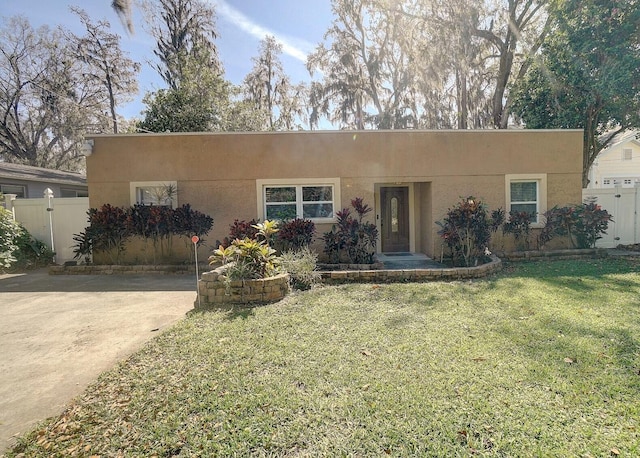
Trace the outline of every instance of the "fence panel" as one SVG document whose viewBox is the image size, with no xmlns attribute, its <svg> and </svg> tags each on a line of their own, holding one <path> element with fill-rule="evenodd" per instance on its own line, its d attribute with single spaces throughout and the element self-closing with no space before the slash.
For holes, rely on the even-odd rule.
<svg viewBox="0 0 640 458">
<path fill-rule="evenodd" d="M 617 187 L 606 189 L 583 189 L 583 200 L 595 198 L 597 203 L 600 205 L 612 215 L 614 221 L 610 223 L 608 231 L 596 244 L 597 247 L 606 248 L 613 248 L 620 244 L 626 245 L 640 242 L 640 225 L 638 212 L 640 188 L 625 188 Z"/>
<path fill-rule="evenodd" d="M 52 212 L 47 211 L 48 205 L 48 200 L 44 198 L 36 199 L 17 199 L 12 201 L 15 217 L 30 233 L 33 237 L 45 243 L 48 247 L 52 249 L 50 218 L 53 225 L 53 248 L 56 253 L 56 263 L 63 263 L 73 259 L 73 235 L 84 230 L 87 225 L 87 212 L 89 208 L 89 198 L 52 198 Z"/>
</svg>

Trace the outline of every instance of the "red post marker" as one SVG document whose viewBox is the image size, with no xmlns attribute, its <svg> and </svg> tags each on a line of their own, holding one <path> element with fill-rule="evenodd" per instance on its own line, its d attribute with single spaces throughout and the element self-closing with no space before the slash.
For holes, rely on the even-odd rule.
<svg viewBox="0 0 640 458">
<path fill-rule="evenodd" d="M 197 235 L 193 235 L 195 236 L 192 236 L 191 241 L 195 244 L 199 242 L 199 237 Z"/>
</svg>

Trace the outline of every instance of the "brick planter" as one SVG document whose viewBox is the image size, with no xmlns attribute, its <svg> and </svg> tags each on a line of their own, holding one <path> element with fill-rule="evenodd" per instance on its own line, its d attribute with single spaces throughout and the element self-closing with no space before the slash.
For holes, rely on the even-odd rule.
<svg viewBox="0 0 640 458">
<path fill-rule="evenodd" d="M 275 302 L 285 297 L 289 290 L 289 274 L 287 273 L 263 279 L 226 281 L 224 274 L 224 268 L 220 267 L 214 270 L 202 273 L 201 277 L 198 283 L 198 288 L 201 304 L 196 298 L 195 307 L 204 306 L 217 306 L 231 304 L 247 304 L 254 303 L 259 304 Z"/>
</svg>

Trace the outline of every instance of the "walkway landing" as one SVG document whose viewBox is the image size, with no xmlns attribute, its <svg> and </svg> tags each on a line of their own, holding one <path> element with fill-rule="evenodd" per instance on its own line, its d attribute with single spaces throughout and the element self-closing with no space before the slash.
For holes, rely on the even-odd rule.
<svg viewBox="0 0 640 458">
<path fill-rule="evenodd" d="M 384 270 L 399 270 L 422 269 L 438 269 L 446 267 L 422 253 L 417 253 L 403 252 L 401 253 L 381 253 L 376 255 L 377 259 L 384 264 Z"/>
</svg>

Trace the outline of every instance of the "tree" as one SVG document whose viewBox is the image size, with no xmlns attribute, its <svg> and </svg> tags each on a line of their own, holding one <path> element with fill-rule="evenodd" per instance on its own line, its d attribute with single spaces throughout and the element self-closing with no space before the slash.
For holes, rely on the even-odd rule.
<svg viewBox="0 0 640 458">
<path fill-rule="evenodd" d="M 506 129 L 510 118 L 510 95 L 508 91 L 509 85 L 522 78 L 526 73 L 531 61 L 528 57 L 535 55 L 540 47 L 547 33 L 549 24 L 545 8 L 549 0 L 508 0 L 505 10 L 503 1 L 498 1 L 487 10 L 486 15 L 473 32 L 474 35 L 485 40 L 492 45 L 497 60 L 494 75 L 495 80 L 491 102 L 491 111 L 492 123 L 495 128 Z"/>
<path fill-rule="evenodd" d="M 312 84 L 310 96 L 313 108 L 310 119 L 311 125 L 317 125 L 320 116 L 326 116 L 332 121 L 346 127 L 363 129 L 367 126 L 384 129 L 392 129 L 414 127 L 417 123 L 417 115 L 412 98 L 411 88 L 415 78 L 409 63 L 409 57 L 401 41 L 406 32 L 403 28 L 400 14 L 377 4 L 376 0 L 333 0 L 333 11 L 336 18 L 325 35 L 326 43 L 319 45 L 315 52 L 309 56 L 307 65 L 311 74 L 318 70 L 322 75 L 322 81 Z"/>
<path fill-rule="evenodd" d="M 157 71 L 171 89 L 178 89 L 186 78 L 198 78 L 200 74 L 212 72 L 219 77 L 223 72 L 214 41 L 217 36 L 215 24 L 215 11 L 213 7 L 201 0 L 160 0 L 156 2 L 146 2 L 145 7 L 148 13 L 148 20 L 151 24 L 151 34 L 156 40 L 156 47 L 154 53 L 160 61 L 156 66 Z"/>
<path fill-rule="evenodd" d="M 79 167 L 80 145 L 86 131 L 101 131 L 105 125 L 102 116 L 103 105 L 92 81 L 82 72 L 81 67 L 74 57 L 74 51 L 62 31 L 44 27 L 34 30 L 25 18 L 13 17 L 4 22 L 0 34 L 0 154 L 4 160 L 44 167 L 74 169 Z"/>
<path fill-rule="evenodd" d="M 154 132 L 200 132 L 222 130 L 225 122 L 227 107 L 229 100 L 230 84 L 214 74 L 205 75 L 201 73 L 200 79 L 183 78 L 181 85 L 177 88 L 160 89 L 154 93 L 146 94 L 143 101 L 147 107 L 144 112 L 144 118 L 138 125 L 138 130 Z"/>
<path fill-rule="evenodd" d="M 86 30 L 86 35 L 82 37 L 71 35 L 71 41 L 76 45 L 76 58 L 88 66 L 85 75 L 104 91 L 105 97 L 108 104 L 114 133 L 118 133 L 118 122 L 116 108 L 118 103 L 131 100 L 131 95 L 137 93 L 138 88 L 136 76 L 141 66 L 124 55 L 120 47 L 120 37 L 108 31 L 110 24 L 105 21 L 92 22 L 84 10 L 77 8 L 70 8 L 79 17 Z"/>
<path fill-rule="evenodd" d="M 254 63 L 252 70 L 244 79 L 244 86 L 247 100 L 255 105 L 256 109 L 265 113 L 268 123 L 268 130 L 289 130 L 293 128 L 296 116 L 301 112 L 298 94 L 301 88 L 294 88 L 291 84 L 289 78 L 284 71 L 279 56 L 282 52 L 282 47 L 273 36 L 268 36 L 261 41 L 259 56 L 252 59 Z"/>
<path fill-rule="evenodd" d="M 544 42 L 541 56 L 536 60 L 524 79 L 515 89 L 514 111 L 523 119 L 527 128 L 579 128 L 584 130 L 583 159 L 583 187 L 587 186 L 589 169 L 600 151 L 608 145 L 616 134 L 629 128 L 640 126 L 640 44 L 637 26 L 640 21 L 640 4 L 636 1 L 586 0 L 555 0 L 552 5 L 553 30 Z"/>
<path fill-rule="evenodd" d="M 132 13 L 131 8 L 132 0 L 112 0 L 111 6 L 118 15 L 123 25 L 129 34 L 134 34 L 134 28 L 132 18 Z"/>
</svg>

